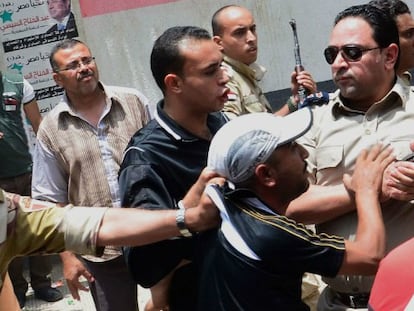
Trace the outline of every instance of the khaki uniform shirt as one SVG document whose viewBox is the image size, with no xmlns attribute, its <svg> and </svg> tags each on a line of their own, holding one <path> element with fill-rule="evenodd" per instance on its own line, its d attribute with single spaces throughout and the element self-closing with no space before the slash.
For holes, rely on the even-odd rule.
<svg viewBox="0 0 414 311">
<path fill-rule="evenodd" d="M 272 112 L 271 106 L 269 104 L 258 83 L 264 75 L 265 69 L 257 64 L 253 64 L 249 66 L 228 57 L 224 55 L 224 60 L 223 65 L 226 69 L 230 80 L 227 84 L 230 90 L 230 94 L 228 96 L 228 100 L 225 104 L 223 110 L 230 119 L 240 115 L 255 112 Z"/>
<path fill-rule="evenodd" d="M 74 207 L 70 205 L 62 208 L 52 203 L 40 201 L 10 193 L 0 190 L 0 292 L 2 287 L 5 275 L 7 271 L 8 265 L 13 258 L 17 256 L 23 256 L 37 254 L 46 254 L 57 253 L 68 250 L 83 254 L 92 254 L 96 256 L 101 256 L 103 252 L 104 248 L 96 245 L 97 234 L 106 208 Z"/>
<path fill-rule="evenodd" d="M 379 102 L 375 104 L 366 112 L 355 111 L 348 108 L 342 102 L 338 91 L 332 95 L 330 102 L 326 105 L 312 107 L 314 120 L 311 129 L 297 141 L 302 143 L 309 153 L 308 166 L 314 183 L 318 185 L 337 185 L 342 183 L 343 174 L 353 172 L 356 159 L 362 149 L 370 146 L 378 142 L 388 142 L 393 146 L 397 159 L 401 159 L 411 153 L 409 145 L 414 139 L 414 90 L 402 81 L 398 79 L 391 91 Z M 414 206 L 411 202 L 393 201 L 382 206 L 383 216 L 386 229 L 388 251 L 408 239 L 414 236 Z M 359 276 L 339 276 L 332 279 L 324 279 L 333 290 L 344 293 L 369 293 L 372 285 L 373 277 Z M 357 222 L 357 212 L 353 212 L 317 226 L 317 231 L 339 235 L 351 240 L 355 237 Z"/>
</svg>

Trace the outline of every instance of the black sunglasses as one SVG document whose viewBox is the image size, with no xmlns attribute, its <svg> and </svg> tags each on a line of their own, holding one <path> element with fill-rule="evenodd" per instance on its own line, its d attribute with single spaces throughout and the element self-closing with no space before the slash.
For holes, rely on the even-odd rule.
<svg viewBox="0 0 414 311">
<path fill-rule="evenodd" d="M 328 46 L 324 51 L 324 55 L 327 62 L 327 63 L 331 65 L 335 60 L 339 52 L 341 52 L 342 57 L 347 60 L 351 62 L 355 62 L 360 60 L 364 52 L 365 52 L 377 49 L 381 49 L 380 47 L 368 48 L 364 48 L 360 46 L 356 45 L 345 45 L 340 48 L 335 46 Z"/>
</svg>

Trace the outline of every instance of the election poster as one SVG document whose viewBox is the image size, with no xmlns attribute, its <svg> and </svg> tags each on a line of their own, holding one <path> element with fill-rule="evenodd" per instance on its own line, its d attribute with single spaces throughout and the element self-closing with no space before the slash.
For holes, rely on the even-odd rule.
<svg viewBox="0 0 414 311">
<path fill-rule="evenodd" d="M 59 97 L 63 91 L 60 87 L 56 86 L 52 76 L 52 70 L 49 61 L 49 57 L 51 49 L 57 42 L 67 38 L 79 37 L 74 15 L 71 11 L 71 0 L 0 0 L 0 36 L 4 53 L 4 62 L 8 71 L 19 73 L 34 87 L 40 111 L 42 115 L 51 110 L 59 102 Z M 30 127 L 28 127 L 29 136 L 33 140 L 33 133 L 30 133 Z"/>
</svg>

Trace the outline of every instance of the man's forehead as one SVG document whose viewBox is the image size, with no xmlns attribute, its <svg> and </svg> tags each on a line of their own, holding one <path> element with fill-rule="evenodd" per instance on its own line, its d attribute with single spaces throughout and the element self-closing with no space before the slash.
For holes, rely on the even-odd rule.
<svg viewBox="0 0 414 311">
<path fill-rule="evenodd" d="M 372 29 L 368 23 L 363 18 L 357 17 L 346 17 L 337 23 L 334 27 L 331 34 L 330 41 L 330 45 L 335 45 L 339 46 L 347 44 L 360 44 L 362 45 L 371 43 L 373 40 Z"/>
<path fill-rule="evenodd" d="M 86 45 L 79 43 L 69 48 L 59 49 L 55 54 L 55 59 L 59 59 L 59 58 L 70 62 L 71 59 L 76 59 L 80 57 L 81 56 L 91 56 L 91 53 L 89 49 Z"/>
<path fill-rule="evenodd" d="M 220 17 L 223 28 L 227 28 L 232 27 L 232 28 L 239 27 L 244 27 L 255 23 L 252 15 L 247 9 L 235 7 L 232 7 L 222 12 L 222 16 Z"/>
<path fill-rule="evenodd" d="M 222 59 L 222 54 L 219 49 L 219 47 L 215 44 L 213 40 L 207 39 L 196 40 L 192 39 L 187 39 L 180 42 L 180 51 L 187 61 L 190 61 L 200 63 L 203 61 L 208 62 L 212 60 L 221 61 L 217 59 Z"/>
<path fill-rule="evenodd" d="M 411 14 L 407 13 L 405 13 L 397 16 L 396 21 L 399 31 L 402 32 L 413 29 L 414 27 L 414 20 Z"/>
<path fill-rule="evenodd" d="M 227 19 L 237 19 L 241 17 L 252 16 L 251 12 L 245 8 L 242 7 L 232 6 L 222 11 L 222 18 Z"/>
</svg>

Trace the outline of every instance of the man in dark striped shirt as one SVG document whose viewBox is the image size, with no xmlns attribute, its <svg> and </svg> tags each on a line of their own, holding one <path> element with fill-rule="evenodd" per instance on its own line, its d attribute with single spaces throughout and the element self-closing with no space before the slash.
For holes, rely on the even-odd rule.
<svg viewBox="0 0 414 311">
<path fill-rule="evenodd" d="M 311 113 L 306 108 L 282 118 L 266 113 L 258 113 L 241 116 L 224 125 L 217 133 L 211 143 L 208 158 L 208 167 L 227 179 L 228 183 L 223 187 L 211 186 L 206 190 L 220 210 L 222 221 L 220 229 L 212 232 L 205 244 L 205 253 L 201 255 L 200 294 L 198 310 L 310 310 L 301 300 L 301 282 L 303 273 L 309 272 L 333 277 L 338 274 L 371 274 L 376 271 L 378 263 L 385 253 L 385 233 L 379 201 L 383 171 L 394 159 L 391 148 L 379 144 L 361 152 L 353 175 L 344 177 L 345 184 L 349 192 L 354 194 L 359 220 L 356 236 L 352 242 L 341 237 L 315 233 L 284 215 L 290 202 L 308 189 L 309 185 L 305 159 L 308 155 L 307 151 L 294 141 L 308 130 L 312 122 Z"/>
</svg>

